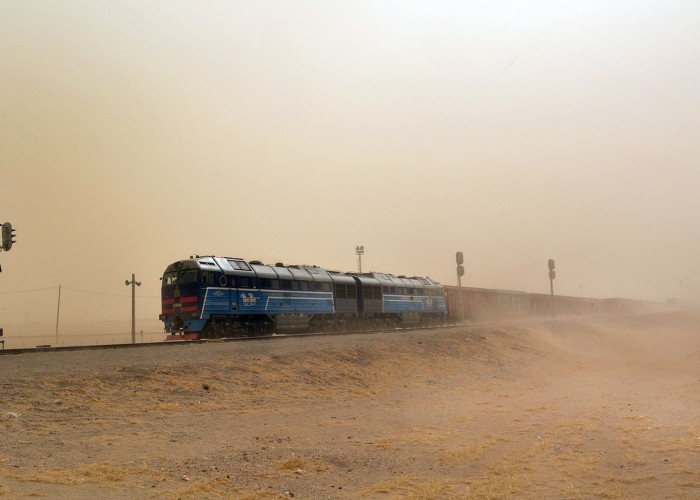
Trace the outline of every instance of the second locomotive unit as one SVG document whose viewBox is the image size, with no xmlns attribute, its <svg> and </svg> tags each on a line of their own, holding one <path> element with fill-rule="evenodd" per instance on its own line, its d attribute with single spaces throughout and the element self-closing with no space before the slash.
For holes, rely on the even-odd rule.
<svg viewBox="0 0 700 500">
<path fill-rule="evenodd" d="M 381 273 L 343 273 L 305 265 L 265 265 L 259 261 L 248 261 L 238 258 L 207 256 L 194 256 L 189 259 L 178 261 L 167 267 L 162 278 L 162 313 L 159 318 L 164 322 L 167 340 L 175 340 L 260 335 L 276 332 L 309 331 L 313 332 L 359 330 L 443 323 L 447 313 L 443 287 L 429 278 L 397 276 Z"/>
</svg>

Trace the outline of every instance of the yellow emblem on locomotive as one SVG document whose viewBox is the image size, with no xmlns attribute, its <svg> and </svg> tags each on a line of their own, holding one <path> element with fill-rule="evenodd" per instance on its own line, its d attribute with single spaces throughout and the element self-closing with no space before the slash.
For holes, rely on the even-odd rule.
<svg viewBox="0 0 700 500">
<path fill-rule="evenodd" d="M 258 298 L 253 295 L 253 293 L 248 293 L 246 294 L 245 292 L 240 295 L 241 299 L 245 306 L 246 305 L 255 305 L 258 299 Z"/>
</svg>

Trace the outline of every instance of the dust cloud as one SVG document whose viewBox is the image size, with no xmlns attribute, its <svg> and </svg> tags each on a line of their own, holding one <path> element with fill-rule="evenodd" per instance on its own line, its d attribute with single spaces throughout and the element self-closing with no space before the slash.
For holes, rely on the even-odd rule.
<svg viewBox="0 0 700 500">
<path fill-rule="evenodd" d="M 0 494 L 11 496 L 45 495 L 78 498 L 99 496 L 142 497 L 144 490 L 163 497 L 332 498 L 418 497 L 427 498 L 691 497 L 700 487 L 700 393 L 698 389 L 700 353 L 700 315 L 691 311 L 622 317 L 568 319 L 440 330 L 313 338 L 289 338 L 268 342 L 220 343 L 4 356 L 0 368 L 7 403 L 2 407 L 7 432 L 0 434 Z"/>
</svg>

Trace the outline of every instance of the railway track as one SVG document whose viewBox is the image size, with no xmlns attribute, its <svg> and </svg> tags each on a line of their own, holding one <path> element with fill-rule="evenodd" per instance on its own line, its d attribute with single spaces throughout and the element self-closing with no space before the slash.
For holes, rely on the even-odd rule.
<svg viewBox="0 0 700 500">
<path fill-rule="evenodd" d="M 360 330 L 329 332 L 309 333 L 273 334 L 269 335 L 245 337 L 229 337 L 214 339 L 167 341 L 120 344 L 108 344 L 69 346 L 54 347 L 50 345 L 39 345 L 33 348 L 7 349 L 0 349 L 0 357 L 4 355 L 67 351 L 122 349 L 160 346 L 167 347 L 200 344 L 227 342 L 270 341 L 296 338 L 353 335 L 361 334 L 366 335 L 393 332 L 404 332 L 426 330 L 447 330 L 457 328 L 474 328 L 507 324 L 511 321 L 499 321 L 462 324 L 453 324 L 396 328 L 392 328 L 372 330 Z M 563 320 L 572 320 L 581 319 L 581 316 L 557 317 L 521 318 L 517 319 L 517 323 L 547 322 Z M 621 316 L 618 314 L 600 315 L 595 317 L 608 317 Z M 627 315 L 642 315 L 651 313 L 635 313 Z"/>
<path fill-rule="evenodd" d="M 452 324 L 450 325 L 443 325 L 419 327 L 395 328 L 372 330 L 361 330 L 313 333 L 274 334 L 261 336 L 243 337 L 233 337 L 214 339 L 171 341 L 119 344 L 82 345 L 78 346 L 63 346 L 39 345 L 33 348 L 5 349 L 0 349 L 0 356 L 7 355 L 70 351 L 99 350 L 151 347 L 174 347 L 186 345 L 228 342 L 269 341 L 298 338 L 352 335 L 361 334 L 365 335 L 392 332 L 403 332 L 425 330 L 451 329 L 461 325 Z M 470 324 L 460 326 L 484 326 L 482 325 Z"/>
</svg>

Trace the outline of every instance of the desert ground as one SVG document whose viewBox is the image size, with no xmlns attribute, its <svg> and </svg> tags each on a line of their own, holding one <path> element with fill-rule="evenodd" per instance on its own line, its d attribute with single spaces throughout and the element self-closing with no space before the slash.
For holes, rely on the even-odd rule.
<svg viewBox="0 0 700 500">
<path fill-rule="evenodd" d="M 0 355 L 0 497 L 99 498 L 692 498 L 700 498 L 700 313 L 677 312 L 623 317 L 560 319 L 406 332 L 362 334 L 317 338 L 282 338 L 269 341 L 175 345 L 132 348 Z"/>
</svg>

